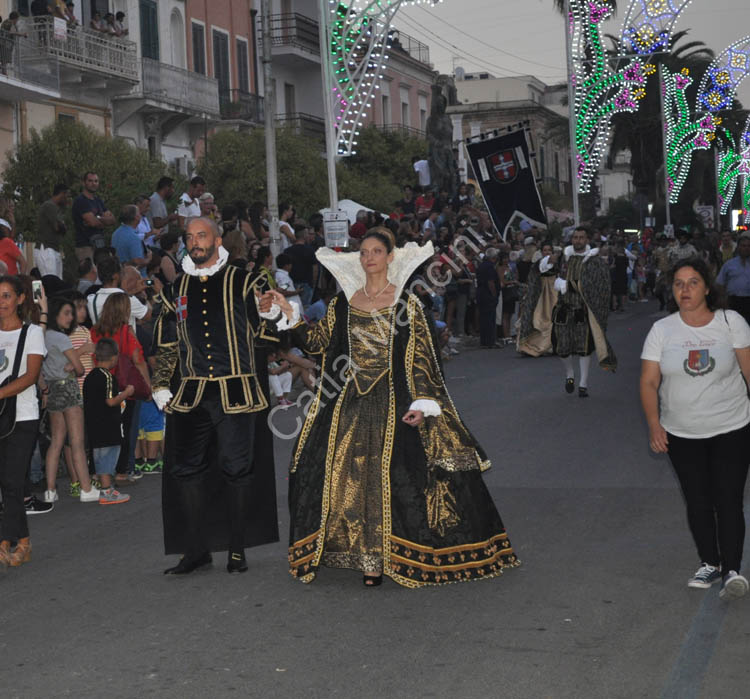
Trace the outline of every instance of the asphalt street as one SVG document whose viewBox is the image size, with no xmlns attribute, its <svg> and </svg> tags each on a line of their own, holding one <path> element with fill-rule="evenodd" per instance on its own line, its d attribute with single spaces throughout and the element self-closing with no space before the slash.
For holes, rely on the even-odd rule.
<svg viewBox="0 0 750 699">
<path fill-rule="evenodd" d="M 718 600 L 718 586 L 707 592 L 687 589 L 685 582 L 699 564 L 686 526 L 682 500 L 667 459 L 650 454 L 638 402 L 639 352 L 646 333 L 658 314 L 652 301 L 610 318 L 610 337 L 621 362 L 616 375 L 592 368 L 588 400 L 565 394 L 559 358 L 523 359 L 511 349 L 464 352 L 446 364 L 449 388 L 465 420 L 491 456 L 494 466 L 485 476 L 523 565 L 496 579 L 417 590 L 404 589 L 387 580 L 381 588 L 365 589 L 356 572 L 324 569 L 311 586 L 289 578 L 286 562 L 286 472 L 292 442 L 276 442 L 276 464 L 281 542 L 249 551 L 249 573 L 229 577 L 221 554 L 212 568 L 178 580 L 161 574 L 172 558 L 162 556 L 159 476 L 148 476 L 131 489 L 132 502 L 116 507 L 82 504 L 65 496 L 52 513 L 31 519 L 33 561 L 0 577 L 0 696 L 5 697 L 345 697 L 658 698 L 747 697 L 750 684 L 750 598 L 726 605 Z"/>
</svg>

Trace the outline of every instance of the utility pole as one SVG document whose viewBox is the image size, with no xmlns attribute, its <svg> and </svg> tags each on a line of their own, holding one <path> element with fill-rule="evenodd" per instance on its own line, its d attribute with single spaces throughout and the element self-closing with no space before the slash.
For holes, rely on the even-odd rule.
<svg viewBox="0 0 750 699">
<path fill-rule="evenodd" d="M 578 193 L 578 164 L 576 156 L 576 121 L 575 98 L 575 89 L 573 82 L 574 71 L 572 37 L 569 24 L 570 11 L 570 0 L 566 0 L 565 7 L 566 47 L 567 59 L 568 81 L 569 123 L 571 182 L 571 191 L 573 203 L 574 221 L 576 226 L 580 225 L 580 209 Z"/>
<path fill-rule="evenodd" d="M 276 140 L 276 106 L 272 67 L 271 0 L 261 0 L 262 61 L 263 65 L 264 99 L 265 139 L 267 182 L 267 203 L 270 214 L 270 222 L 271 249 L 274 261 L 277 255 L 281 253 L 281 243 L 279 225 L 279 209 Z"/>
<path fill-rule="evenodd" d="M 338 209 L 338 195 L 336 173 L 336 155 L 337 139 L 334 121 L 331 94 L 330 54 L 331 50 L 328 30 L 329 8 L 329 0 L 318 0 L 319 12 L 319 33 L 322 82 L 322 92 L 325 128 L 326 156 L 328 175 L 329 201 L 330 209 L 335 213 Z"/>
</svg>

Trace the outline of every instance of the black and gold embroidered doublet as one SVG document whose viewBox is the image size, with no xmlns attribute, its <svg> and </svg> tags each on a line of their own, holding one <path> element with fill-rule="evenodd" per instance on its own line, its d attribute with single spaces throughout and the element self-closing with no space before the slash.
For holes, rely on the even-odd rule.
<svg viewBox="0 0 750 699">
<path fill-rule="evenodd" d="M 264 321 L 260 319 L 255 299 L 255 280 L 247 273 L 233 266 L 226 266 L 210 277 L 184 275 L 162 291 L 163 307 L 156 324 L 157 364 L 154 377 L 154 390 L 168 388 L 178 361 L 181 380 L 175 395 L 167 411 L 188 412 L 198 405 L 208 382 L 215 382 L 219 385 L 223 410 L 227 413 L 258 412 L 269 406 L 259 381 L 255 359 L 254 342 L 260 337 L 265 340 L 277 340 Z"/>
</svg>

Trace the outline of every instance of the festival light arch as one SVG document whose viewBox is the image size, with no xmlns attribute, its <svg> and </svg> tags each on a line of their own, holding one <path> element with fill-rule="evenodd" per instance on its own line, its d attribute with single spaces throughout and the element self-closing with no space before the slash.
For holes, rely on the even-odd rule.
<svg viewBox="0 0 750 699">
<path fill-rule="evenodd" d="M 750 73 L 750 36 L 746 36 L 727 47 L 709 66 L 701 82 L 698 93 L 698 108 L 714 113 L 730 108 L 739 86 Z"/>
</svg>

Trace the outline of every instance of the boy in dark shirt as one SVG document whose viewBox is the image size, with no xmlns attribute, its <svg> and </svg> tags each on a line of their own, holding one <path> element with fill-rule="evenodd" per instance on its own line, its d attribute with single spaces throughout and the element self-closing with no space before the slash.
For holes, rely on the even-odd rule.
<svg viewBox="0 0 750 699">
<path fill-rule="evenodd" d="M 84 415 L 86 430 L 93 453 L 96 472 L 101 484 L 99 505 L 120 504 L 128 501 L 131 497 L 120 493 L 113 487 L 113 480 L 119 455 L 122 438 L 122 403 L 135 392 L 133 386 L 129 385 L 122 392 L 117 391 L 116 380 L 111 371 L 118 363 L 118 346 L 112 339 L 104 338 L 97 343 L 95 350 L 96 367 L 87 376 L 83 386 Z"/>
</svg>

